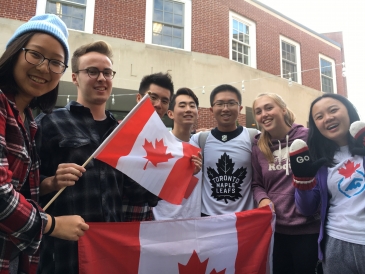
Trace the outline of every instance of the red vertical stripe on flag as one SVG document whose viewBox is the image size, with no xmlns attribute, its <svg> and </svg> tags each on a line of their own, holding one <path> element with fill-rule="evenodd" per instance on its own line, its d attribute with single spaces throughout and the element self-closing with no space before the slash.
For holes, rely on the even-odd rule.
<svg viewBox="0 0 365 274">
<path fill-rule="evenodd" d="M 121 126 L 113 137 L 103 149 L 95 158 L 100 160 L 112 166 L 116 168 L 119 158 L 128 155 L 131 151 L 134 145 L 136 138 L 143 129 L 147 122 L 155 111 L 152 105 L 149 100 L 145 100 L 134 114 L 126 123 Z"/>
<path fill-rule="evenodd" d="M 158 196 L 172 204 L 181 204 L 184 197 L 187 189 L 191 181 L 195 165 L 191 161 L 191 155 L 197 155 L 200 149 L 182 141 L 183 151 L 184 156 L 177 160 L 174 165 L 167 178 Z"/>
<path fill-rule="evenodd" d="M 194 176 L 192 176 L 186 191 L 184 197 L 186 199 L 188 199 L 191 194 L 195 188 L 199 180 L 199 179 Z"/>
<path fill-rule="evenodd" d="M 110 223 L 103 222 L 99 223 L 87 223 L 90 225 L 90 229 L 85 232 L 85 236 L 80 238 L 78 242 L 79 254 L 79 273 L 82 274 L 119 273 L 138 273 L 140 254 L 140 243 L 139 239 L 140 223 L 138 222 L 124 223 L 122 227 L 119 223 Z M 119 229 L 112 229 L 115 225 Z M 123 252 L 123 250 L 128 250 L 128 252 Z"/>
<path fill-rule="evenodd" d="M 238 249 L 235 267 L 235 273 L 253 273 L 264 274 L 269 273 L 268 268 L 268 259 L 269 254 L 268 252 L 270 245 L 273 232 L 272 229 L 271 222 L 273 214 L 269 206 L 267 206 L 262 208 L 236 213 L 237 219 L 236 225 L 238 242 Z M 240 218 L 240 216 L 245 216 L 245 218 Z"/>
</svg>

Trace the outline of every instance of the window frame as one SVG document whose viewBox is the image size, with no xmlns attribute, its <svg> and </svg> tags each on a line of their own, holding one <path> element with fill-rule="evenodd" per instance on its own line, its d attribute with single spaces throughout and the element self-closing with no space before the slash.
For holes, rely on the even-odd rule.
<svg viewBox="0 0 365 274">
<path fill-rule="evenodd" d="M 319 71 L 321 87 L 321 91 L 328 93 L 325 91 L 323 91 L 322 79 L 321 64 L 321 59 L 325 60 L 326 61 L 331 63 L 332 72 L 333 88 L 333 93 L 336 94 L 337 94 L 337 86 L 336 71 L 336 67 L 335 60 L 331 58 L 321 54 L 319 54 Z"/>
<path fill-rule="evenodd" d="M 257 67 L 256 43 L 256 23 L 244 17 L 243 16 L 231 11 L 229 11 L 229 59 L 233 61 L 256 69 Z M 250 42 L 249 43 L 251 56 L 249 56 L 249 63 L 248 65 L 244 64 L 232 59 L 232 44 L 233 36 L 232 38 L 233 28 L 233 19 L 234 19 L 244 24 L 249 27 L 249 38 Z"/>
<path fill-rule="evenodd" d="M 86 0 L 85 20 L 85 23 L 84 30 L 77 30 L 73 29 L 71 30 L 79 31 L 92 34 L 93 32 L 94 20 L 95 4 L 95 0 Z M 45 14 L 46 8 L 47 0 L 37 0 L 36 15 L 38 15 Z M 67 3 L 67 2 L 72 5 L 72 1 L 71 3 L 65 0 L 61 0 Z M 67 28 L 70 29 L 72 28 Z"/>
<path fill-rule="evenodd" d="M 153 4 L 154 0 L 146 0 L 146 9 L 145 32 L 145 43 L 148 44 L 174 49 L 187 51 L 191 51 L 191 45 L 192 23 L 192 0 L 172 0 L 170 1 L 182 3 L 184 4 L 184 16 L 183 37 L 184 39 L 183 48 L 179 48 L 162 45 L 152 43 L 153 23 Z"/>
<path fill-rule="evenodd" d="M 301 60 L 301 56 L 300 51 L 301 53 L 300 44 L 286 37 L 280 35 L 279 41 L 280 45 L 280 72 L 281 78 L 287 79 L 283 77 L 283 66 L 282 47 L 282 42 L 283 42 L 294 45 L 295 46 L 297 71 L 297 82 L 295 83 L 302 84 L 302 75 Z M 294 79 L 293 82 L 295 82 Z"/>
</svg>

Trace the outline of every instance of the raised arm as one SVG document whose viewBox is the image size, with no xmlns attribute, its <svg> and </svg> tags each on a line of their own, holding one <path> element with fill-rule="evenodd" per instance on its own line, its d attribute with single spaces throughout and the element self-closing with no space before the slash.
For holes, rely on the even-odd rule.
<svg viewBox="0 0 365 274">
<path fill-rule="evenodd" d="M 317 211 L 320 203 L 320 193 L 319 186 L 315 177 L 318 171 L 323 165 L 327 160 L 323 158 L 313 162 L 310 157 L 308 147 L 306 143 L 300 139 L 296 139 L 290 147 L 290 161 L 293 174 L 293 185 L 296 189 L 295 190 L 295 200 L 296 206 L 301 213 L 302 214 L 307 216 L 312 215 Z"/>
</svg>

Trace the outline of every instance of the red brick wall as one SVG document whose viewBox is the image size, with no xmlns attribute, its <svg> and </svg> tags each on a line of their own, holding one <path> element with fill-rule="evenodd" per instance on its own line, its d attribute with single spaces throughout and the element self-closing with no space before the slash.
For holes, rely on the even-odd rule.
<svg viewBox="0 0 365 274">
<path fill-rule="evenodd" d="M 192 0 L 192 51 L 221 56 L 229 59 L 229 44 L 228 40 L 229 30 L 229 8 L 226 2 L 230 1 L 210 0 L 202 0 L 196 1 Z"/>
<path fill-rule="evenodd" d="M 340 51 L 291 25 L 242 0 L 223 1 L 219 0 L 201 0 L 192 2 L 192 51 L 216 55 L 229 58 L 229 11 L 231 10 L 251 20 L 256 22 L 257 50 L 257 69 L 276 75 L 280 75 L 280 49 L 279 36 L 282 35 L 299 43 L 301 47 L 301 67 L 302 71 L 319 67 L 319 52 L 335 60 L 336 64 L 342 63 L 342 56 Z M 140 42 L 144 42 L 145 22 L 145 0 L 111 0 L 106 4 L 107 0 L 96 0 L 94 28 L 94 33 L 126 39 Z M 302 73 L 302 84 L 320 91 L 320 71 L 316 69 Z M 338 93 L 346 95 L 341 66 L 336 66 L 336 70 Z"/>
<path fill-rule="evenodd" d="M 342 63 L 341 51 L 336 49 L 329 45 L 289 24 L 242 0 L 221 1 L 215 0 L 201 0 L 199 1 L 192 1 L 192 8 L 193 12 L 192 17 L 192 51 L 217 55 L 229 58 L 229 10 L 248 18 L 256 23 L 257 59 L 257 69 L 276 75 L 280 75 L 280 51 L 279 36 L 282 35 L 299 43 L 301 47 L 301 55 L 302 71 L 315 68 L 319 68 L 319 52 L 335 60 L 335 64 Z M 302 84 L 321 91 L 320 80 L 320 74 L 319 70 L 312 70 L 302 73 Z M 344 94 L 344 85 L 342 75 L 342 70 L 340 66 L 336 66 L 336 70 L 338 93 Z"/>
<path fill-rule="evenodd" d="M 205 128 L 209 128 L 216 127 L 217 125 L 217 123 L 211 112 L 209 108 L 199 108 L 199 116 L 196 124 L 195 124 L 193 128 L 196 129 Z M 239 114 L 238 121 L 239 125 L 246 126 L 246 115 L 244 114 Z"/>
<path fill-rule="evenodd" d="M 95 6 L 94 29 L 94 33 L 97 34 L 119 38 L 140 42 L 144 42 L 145 34 L 145 24 L 146 2 L 145 0 L 96 0 Z"/>
<path fill-rule="evenodd" d="M 315 69 L 302 73 L 302 84 L 320 91 L 320 71 L 313 68 L 319 68 L 319 53 L 334 59 L 336 64 L 342 64 L 342 50 L 338 50 L 314 37 L 250 4 L 243 0 L 232 0 L 228 1 L 216 0 L 200 0 L 192 2 L 192 51 L 216 55 L 229 58 L 229 11 L 231 10 L 251 20 L 256 22 L 257 64 L 257 69 L 276 75 L 280 75 L 280 51 L 279 36 L 282 35 L 299 43 L 301 47 L 301 57 L 302 71 Z M 145 0 L 95 0 L 94 33 L 109 36 L 140 42 L 144 42 L 146 4 Z M 25 6 L 23 0 L 14 0 L 10 1 L 0 0 L 0 17 L 8 18 L 26 21 L 35 14 L 37 0 L 29 0 Z M 336 69 L 337 88 L 339 94 L 346 95 L 345 81 L 342 76 L 342 66 L 338 65 Z"/>
<path fill-rule="evenodd" d="M 94 32 L 94 34 L 97 34 L 125 39 L 140 42 L 144 42 L 145 28 L 145 15 L 146 5 L 145 0 L 95 0 Z M 7 0 L 0 0 L 0 17 L 24 21 L 28 21 L 31 17 L 35 15 L 36 11 L 37 0 L 11 0 L 10 2 Z"/>
<path fill-rule="evenodd" d="M 24 21 L 28 21 L 29 19 L 35 15 L 36 11 L 37 0 L 26 0 L 28 1 L 20 0 L 0 0 L 0 17 Z"/>
<path fill-rule="evenodd" d="M 242 126 L 246 126 L 246 115 L 244 114 L 239 114 L 238 119 L 238 124 Z"/>
<path fill-rule="evenodd" d="M 209 108 L 199 108 L 199 116 L 197 122 L 196 126 L 195 124 L 194 127 L 195 129 L 206 128 L 216 127 L 217 125 L 216 121 L 211 112 Z"/>
</svg>

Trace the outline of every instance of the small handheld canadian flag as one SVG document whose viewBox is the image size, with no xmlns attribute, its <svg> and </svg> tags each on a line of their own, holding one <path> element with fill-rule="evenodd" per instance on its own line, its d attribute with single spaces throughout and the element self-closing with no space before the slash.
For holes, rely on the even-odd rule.
<svg viewBox="0 0 365 274">
<path fill-rule="evenodd" d="M 84 168 L 91 159 L 96 158 L 108 164 L 124 173 L 148 190 L 171 204 L 181 204 L 183 198 L 188 198 L 192 192 L 199 179 L 193 176 L 194 165 L 191 161 L 192 155 L 197 155 L 200 149 L 184 142 L 178 142 L 169 132 L 155 111 L 150 101 L 146 95 L 129 113 L 119 125 L 89 158 L 83 165 Z M 62 187 L 55 195 L 43 208 L 45 210 L 53 203 L 66 187 Z"/>
<path fill-rule="evenodd" d="M 94 153 L 93 157 L 102 161 L 121 171 L 151 192 L 170 203 L 175 204 L 180 204 L 187 193 L 191 193 L 191 185 L 195 185 L 199 179 L 193 177 L 194 165 L 191 161 L 192 155 L 197 155 L 200 149 L 184 142 L 179 142 L 171 135 L 154 109 L 149 99 L 149 96 L 145 96 L 142 100 L 127 116 Z"/>
</svg>

